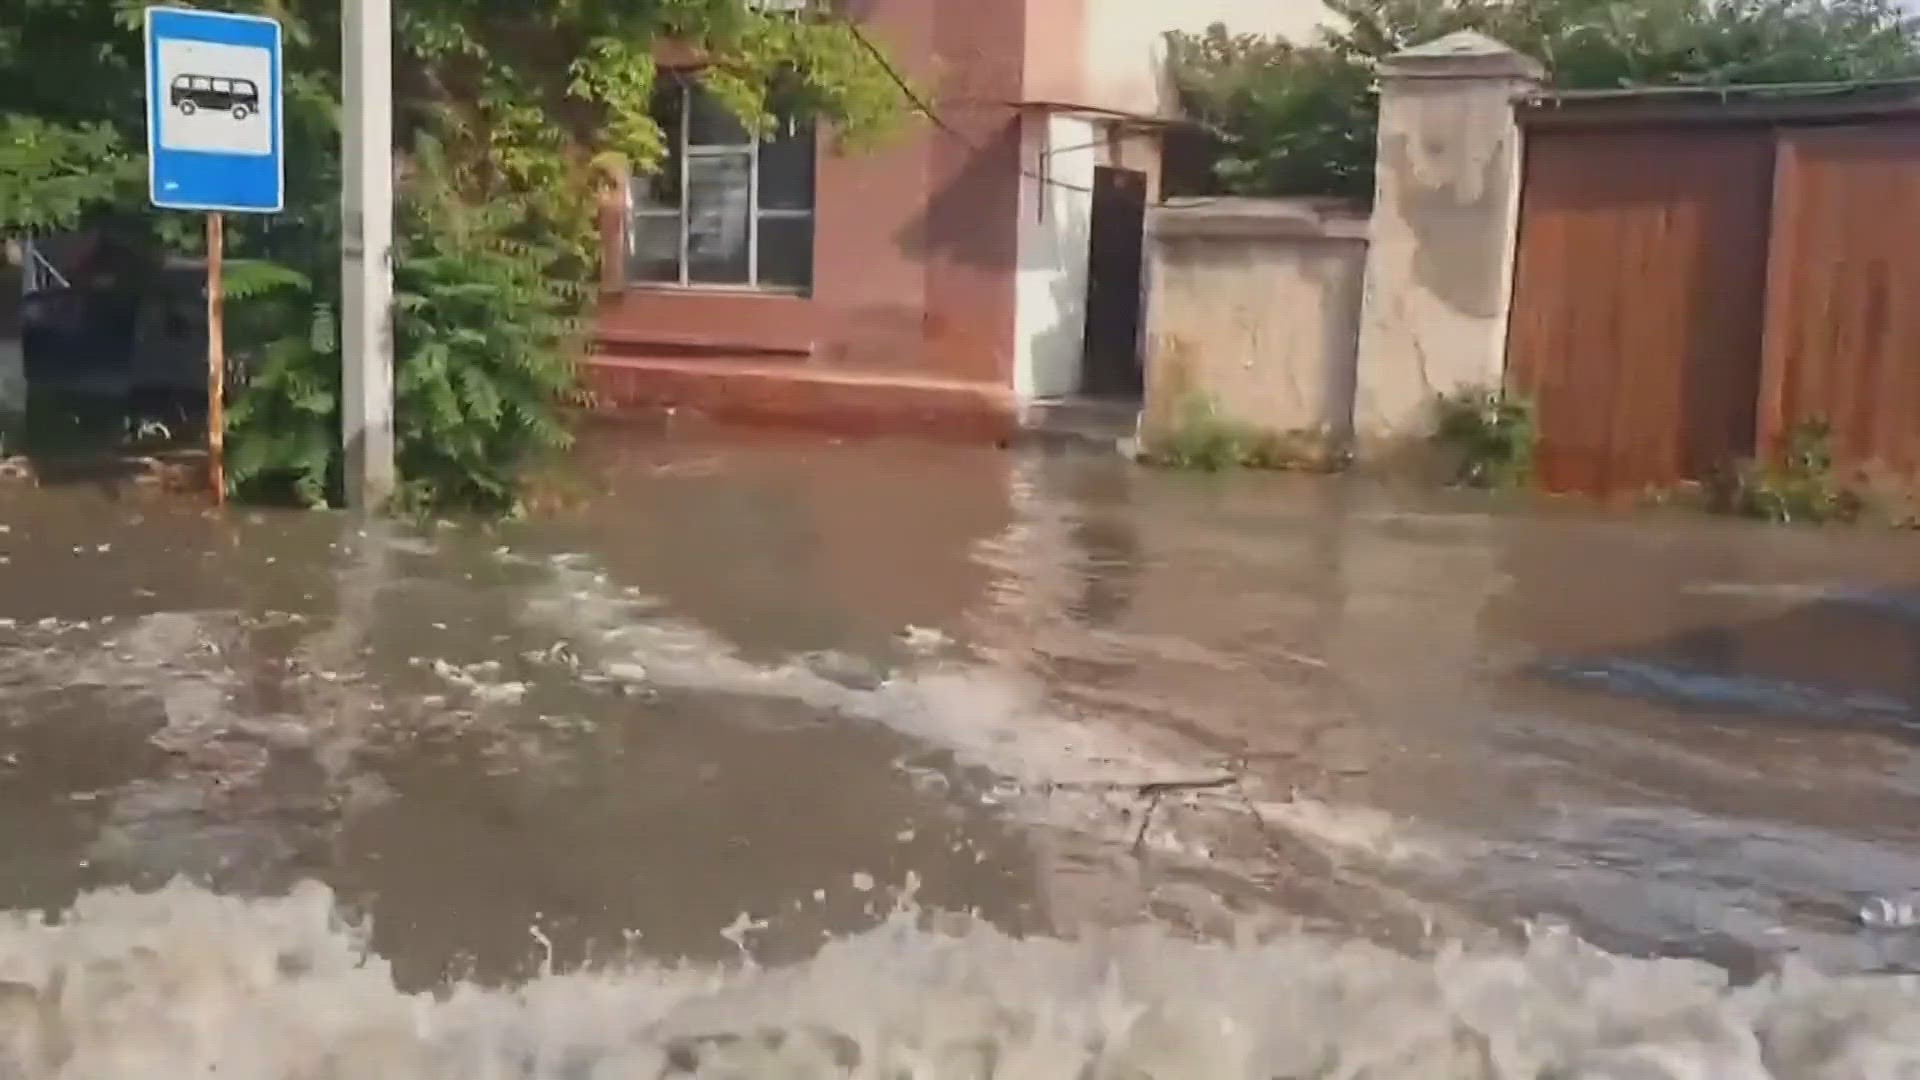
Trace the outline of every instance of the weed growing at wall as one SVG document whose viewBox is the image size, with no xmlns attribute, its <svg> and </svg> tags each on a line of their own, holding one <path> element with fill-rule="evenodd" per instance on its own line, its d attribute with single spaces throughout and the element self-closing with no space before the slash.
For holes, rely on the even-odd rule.
<svg viewBox="0 0 1920 1080">
<path fill-rule="evenodd" d="M 1730 471 L 1715 502 L 1732 512 L 1776 523 L 1814 523 L 1858 521 L 1868 508 L 1868 498 L 1836 475 L 1830 425 L 1821 417 L 1796 424 L 1788 433 L 1779 455 L 1770 460 L 1743 462 Z"/>
<path fill-rule="evenodd" d="M 1326 472 L 1337 471 L 1349 465 L 1349 454 L 1323 433 L 1303 431 L 1271 432 L 1242 424 L 1221 415 L 1214 400 L 1203 396 L 1192 396 L 1182 401 L 1172 424 L 1148 438 L 1141 459 L 1146 463 L 1166 468 L 1210 472 L 1239 468 Z"/>
<path fill-rule="evenodd" d="M 1433 443 L 1456 458 L 1455 480 L 1462 485 L 1491 490 L 1507 489 L 1526 485 L 1533 475 L 1538 434 L 1532 403 L 1499 390 L 1464 388 L 1436 399 Z"/>
</svg>

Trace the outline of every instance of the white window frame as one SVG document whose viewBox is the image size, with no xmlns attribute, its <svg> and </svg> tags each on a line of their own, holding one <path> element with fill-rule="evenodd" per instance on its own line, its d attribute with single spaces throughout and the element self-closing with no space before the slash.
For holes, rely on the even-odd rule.
<svg viewBox="0 0 1920 1080">
<path fill-rule="evenodd" d="M 679 205 L 676 209 L 638 204 L 635 197 L 637 177 L 628 179 L 625 258 L 630 261 L 637 253 L 637 231 L 631 224 L 638 218 L 678 220 L 678 281 L 649 280 L 629 281 L 629 285 L 644 288 L 756 292 L 777 295 L 811 295 L 813 285 L 817 231 L 810 237 L 808 284 L 804 289 L 784 284 L 766 285 L 760 282 L 760 227 L 762 218 L 815 221 L 818 201 L 818 161 L 815 155 L 811 203 L 807 209 L 769 209 L 760 207 L 761 153 L 764 140 L 748 131 L 748 143 L 692 144 L 692 112 L 695 96 L 701 89 L 689 82 L 680 96 L 680 122 L 678 131 Z M 715 159 L 744 156 L 749 159 L 747 277 L 745 282 L 695 282 L 690 278 L 690 164 L 695 157 Z"/>
</svg>

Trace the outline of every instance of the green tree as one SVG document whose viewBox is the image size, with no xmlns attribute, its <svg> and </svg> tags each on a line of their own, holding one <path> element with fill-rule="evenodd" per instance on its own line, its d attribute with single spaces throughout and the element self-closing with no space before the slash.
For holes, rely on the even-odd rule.
<svg viewBox="0 0 1920 1080">
<path fill-rule="evenodd" d="M 1326 0 L 1331 19 L 1316 41 L 1297 46 L 1216 26 L 1202 34 L 1169 36 L 1173 76 L 1186 111 L 1213 132 L 1216 181 L 1224 192 L 1252 195 L 1325 195 L 1370 199 L 1378 108 L 1377 65 L 1387 55 L 1457 30 L 1476 29 L 1544 62 L 1553 86 L 1572 89 L 1871 80 L 1920 74 L 1920 24 L 1895 0 Z"/>
<path fill-rule="evenodd" d="M 7 16 L 0 23 L 0 236 L 73 227 L 88 212 L 120 199 L 137 179 L 140 163 L 128 148 L 142 145 L 134 125 L 138 120 L 139 36 L 121 46 L 114 5 L 100 0 L 10 0 Z M 73 93 L 76 86 L 87 87 L 87 93 Z"/>
</svg>

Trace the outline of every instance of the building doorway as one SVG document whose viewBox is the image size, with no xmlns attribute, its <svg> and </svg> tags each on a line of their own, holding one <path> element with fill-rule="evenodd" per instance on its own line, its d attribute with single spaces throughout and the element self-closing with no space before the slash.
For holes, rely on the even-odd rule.
<svg viewBox="0 0 1920 1080">
<path fill-rule="evenodd" d="M 1089 273 L 1081 386 L 1083 395 L 1090 397 L 1138 399 L 1145 389 L 1140 344 L 1142 317 L 1142 259 L 1148 177 L 1141 171 L 1103 166 L 1095 168 L 1089 241 Z"/>
</svg>

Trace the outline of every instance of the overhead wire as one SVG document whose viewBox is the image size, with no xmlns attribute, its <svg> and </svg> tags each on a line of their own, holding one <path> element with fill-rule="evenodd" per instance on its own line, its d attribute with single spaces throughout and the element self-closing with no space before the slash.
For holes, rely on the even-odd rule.
<svg viewBox="0 0 1920 1080">
<path fill-rule="evenodd" d="M 937 109 L 921 95 L 899 71 L 881 49 L 867 37 L 857 23 L 849 21 L 844 24 L 873 60 L 881 67 L 907 100 L 939 130 L 975 152 L 983 152 L 983 148 L 939 113 Z M 1022 161 L 1018 166 L 1021 174 L 1047 185 L 1084 194 L 1093 194 L 1093 187 L 1073 183 L 1031 169 Z"/>
</svg>

